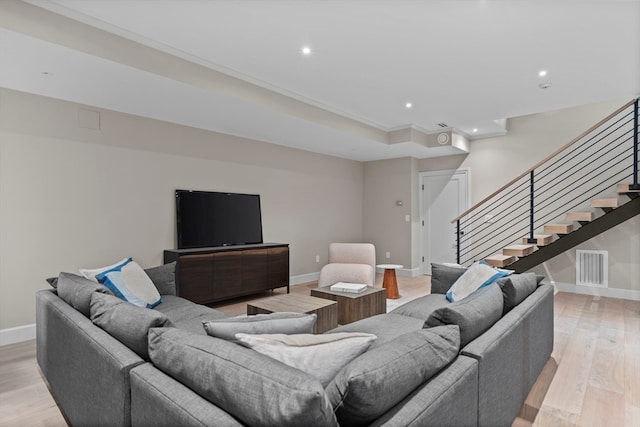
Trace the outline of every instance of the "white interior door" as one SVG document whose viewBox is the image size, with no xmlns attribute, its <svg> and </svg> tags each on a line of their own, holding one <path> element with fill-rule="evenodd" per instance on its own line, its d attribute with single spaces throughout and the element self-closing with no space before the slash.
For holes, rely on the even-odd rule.
<svg viewBox="0 0 640 427">
<path fill-rule="evenodd" d="M 421 210 L 422 224 L 423 274 L 431 274 L 431 262 L 441 263 L 445 262 L 456 263 L 456 224 L 450 221 L 466 210 L 468 205 L 468 171 L 464 170 L 448 171 L 428 172 L 421 174 L 422 205 Z"/>
</svg>

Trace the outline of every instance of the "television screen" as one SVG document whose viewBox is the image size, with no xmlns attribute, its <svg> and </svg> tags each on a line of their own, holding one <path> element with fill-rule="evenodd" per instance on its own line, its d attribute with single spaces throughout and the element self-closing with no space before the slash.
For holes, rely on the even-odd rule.
<svg viewBox="0 0 640 427">
<path fill-rule="evenodd" d="M 177 236 L 179 249 L 263 243 L 262 233 L 260 195 L 183 190 L 176 190 Z"/>
</svg>

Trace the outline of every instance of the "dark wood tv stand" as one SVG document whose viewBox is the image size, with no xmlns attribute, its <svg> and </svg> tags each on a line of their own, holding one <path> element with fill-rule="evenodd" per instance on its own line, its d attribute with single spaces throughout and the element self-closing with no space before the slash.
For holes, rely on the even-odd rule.
<svg viewBox="0 0 640 427">
<path fill-rule="evenodd" d="M 259 244 L 187 249 L 164 250 L 164 263 L 177 261 L 176 270 L 176 285 L 177 295 L 197 303 L 204 304 L 265 291 L 286 286 L 289 294 L 289 245 L 281 243 L 264 243 Z"/>
</svg>

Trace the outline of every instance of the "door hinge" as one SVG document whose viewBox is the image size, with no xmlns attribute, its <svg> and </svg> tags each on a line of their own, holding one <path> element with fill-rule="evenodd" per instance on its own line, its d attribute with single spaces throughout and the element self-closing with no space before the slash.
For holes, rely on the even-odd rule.
<svg viewBox="0 0 640 427">
<path fill-rule="evenodd" d="M 422 186 L 422 190 L 424 190 L 424 184 L 422 184 L 421 188 Z"/>
<path fill-rule="evenodd" d="M 424 263 L 425 259 L 424 260 L 424 255 L 422 258 L 422 262 Z"/>
</svg>

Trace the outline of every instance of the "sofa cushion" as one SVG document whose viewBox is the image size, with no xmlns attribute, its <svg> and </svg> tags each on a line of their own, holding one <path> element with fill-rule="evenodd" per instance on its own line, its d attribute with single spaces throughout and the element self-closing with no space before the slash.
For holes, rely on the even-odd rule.
<svg viewBox="0 0 640 427">
<path fill-rule="evenodd" d="M 201 321 L 229 317 L 220 311 L 203 305 L 198 304 L 180 297 L 169 295 L 163 295 L 161 303 L 153 308 L 165 314 L 175 325 L 181 322 L 196 318 L 201 318 L 199 323 L 197 324 L 197 328 L 204 334 Z M 209 316 L 205 318 L 200 317 Z"/>
<path fill-rule="evenodd" d="M 371 344 L 368 351 L 396 338 L 402 334 L 422 329 L 424 324 L 424 319 L 415 318 L 393 313 L 387 313 L 365 318 L 349 324 L 338 327 L 327 332 L 327 333 L 350 332 L 361 332 L 376 335 L 377 339 Z"/>
<path fill-rule="evenodd" d="M 415 331 L 401 336 L 375 349 L 370 350 L 347 365 L 341 370 L 325 389 L 335 410 L 340 425 L 353 426 L 369 425 L 373 421 L 393 407 L 418 387 L 450 363 L 458 354 L 460 343 L 459 330 L 457 326 L 445 326 Z"/>
<path fill-rule="evenodd" d="M 446 294 L 446 293 L 460 276 L 466 271 L 466 268 L 461 266 L 453 266 L 435 263 L 431 263 L 431 294 Z"/>
<path fill-rule="evenodd" d="M 207 314 L 203 314 L 193 317 L 194 318 L 183 319 L 174 323 L 174 327 L 189 331 L 199 335 L 207 336 L 206 332 L 203 327 L 203 322 L 211 320 L 211 316 Z"/>
<path fill-rule="evenodd" d="M 326 386 L 343 366 L 367 350 L 376 337 L 375 335 L 363 333 L 340 333 L 320 335 L 306 334 L 287 335 L 283 334 L 271 334 L 253 335 L 238 333 L 236 337 L 240 343 L 254 350 L 314 376 L 319 379 L 322 385 Z"/>
<path fill-rule="evenodd" d="M 117 339 L 144 359 L 149 361 L 148 346 L 148 332 L 150 328 L 172 326 L 168 318 L 164 315 L 154 310 L 136 306 L 117 297 L 96 292 L 92 294 L 90 307 L 91 319 L 93 323 L 101 328 Z"/>
<path fill-rule="evenodd" d="M 322 386 L 316 378 L 255 351 L 227 341 L 204 335 L 198 335 L 175 328 L 154 328 L 149 331 L 149 351 L 152 362 L 163 371 L 233 416 L 245 425 L 268 426 L 337 426 L 335 415 Z"/>
<path fill-rule="evenodd" d="M 312 314 L 281 312 L 275 313 L 207 320 L 201 323 L 208 335 L 232 341 L 236 341 L 236 333 L 257 334 L 309 334 L 313 333 L 313 329 L 317 318 L 317 314 Z"/>
<path fill-rule="evenodd" d="M 477 290 L 490 284 L 500 278 L 510 274 L 505 270 L 499 270 L 494 268 L 482 260 L 473 264 L 460 276 L 446 293 L 447 299 L 452 302 L 457 302 L 467 297 Z"/>
<path fill-rule="evenodd" d="M 539 282 L 535 273 L 529 272 L 531 273 L 516 274 L 500 279 L 497 282 L 502 291 L 504 300 L 503 311 L 504 315 L 514 307 L 519 304 L 532 293 L 536 290 Z"/>
<path fill-rule="evenodd" d="M 157 305 L 161 302 L 161 297 L 157 289 L 149 277 L 139 265 L 130 258 L 127 261 L 110 269 L 100 273 L 95 276 L 97 280 L 108 288 L 118 297 L 135 305 L 142 307 L 151 308 Z"/>
<path fill-rule="evenodd" d="M 462 300 L 438 309 L 433 312 L 425 322 L 425 327 L 432 327 L 452 324 L 460 326 L 460 339 L 462 347 L 486 331 L 501 317 L 503 308 L 503 299 L 502 292 L 498 284 L 494 283 L 475 292 L 470 296 Z"/>
<path fill-rule="evenodd" d="M 161 295 L 176 295 L 175 270 L 177 262 L 176 261 L 159 266 L 150 268 L 144 270 L 151 280 Z"/>
<path fill-rule="evenodd" d="M 62 272 L 59 276 L 57 282 L 57 295 L 74 308 L 86 316 L 90 317 L 90 310 L 91 296 L 95 292 L 113 295 L 110 290 L 104 286 L 98 283 L 74 274 Z"/>
<path fill-rule="evenodd" d="M 404 304 L 391 311 L 391 313 L 414 317 L 420 319 L 425 320 L 437 309 L 449 305 L 450 303 L 444 294 L 431 294 L 415 299 Z"/>
</svg>

